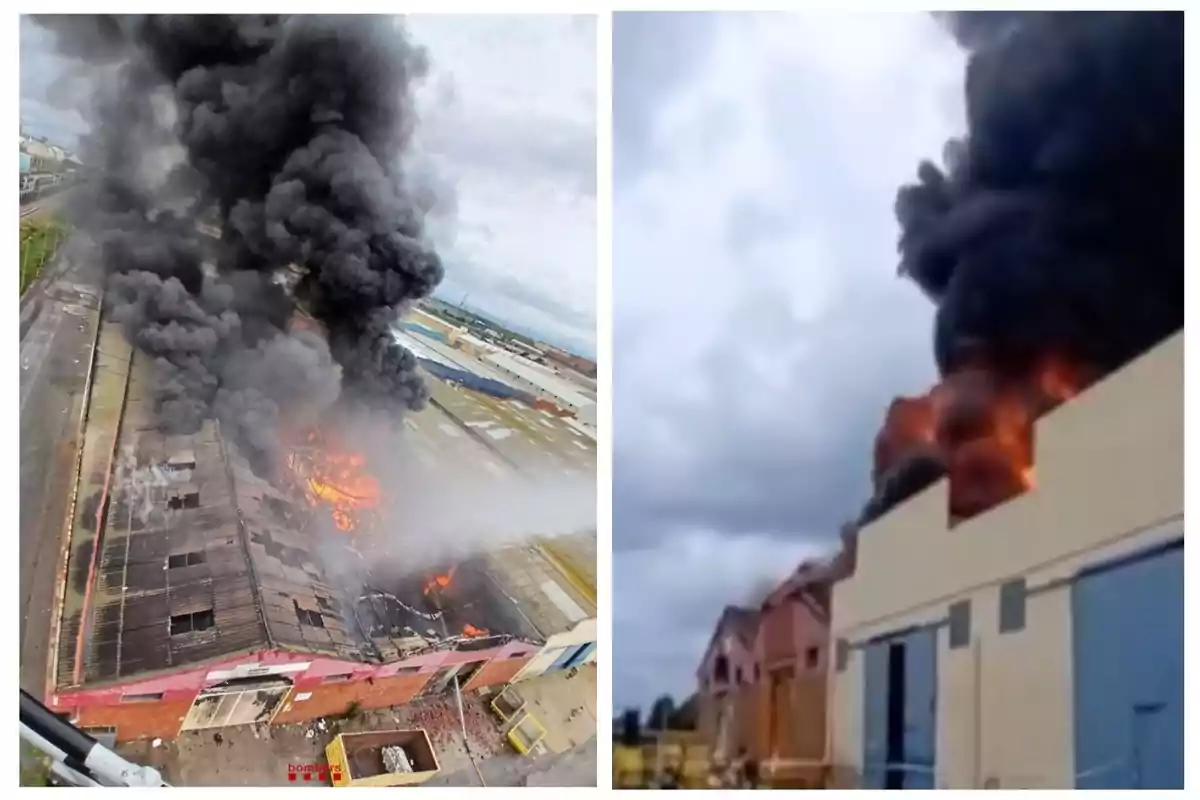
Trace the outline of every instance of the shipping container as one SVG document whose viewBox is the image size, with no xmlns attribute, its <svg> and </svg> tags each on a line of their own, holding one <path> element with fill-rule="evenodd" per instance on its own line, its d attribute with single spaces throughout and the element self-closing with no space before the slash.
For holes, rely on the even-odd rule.
<svg viewBox="0 0 1200 800">
<path fill-rule="evenodd" d="M 401 786 L 421 784 L 439 773 L 440 766 L 427 734 L 421 729 L 339 734 L 325 749 L 333 785 L 337 787 L 354 786 Z M 411 771 L 390 771 L 385 760 L 387 747 L 400 747 L 411 767 Z"/>
</svg>

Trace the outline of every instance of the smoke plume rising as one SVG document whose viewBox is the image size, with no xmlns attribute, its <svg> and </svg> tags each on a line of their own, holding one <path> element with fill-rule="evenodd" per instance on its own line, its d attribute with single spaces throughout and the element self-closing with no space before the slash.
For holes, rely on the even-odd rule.
<svg viewBox="0 0 1200 800">
<path fill-rule="evenodd" d="M 336 402 L 391 412 L 422 407 L 428 396 L 412 355 L 394 342 L 389 328 L 403 306 L 429 294 L 442 278 L 442 266 L 422 230 L 427 198 L 406 180 L 400 163 L 415 124 L 411 91 L 427 70 L 424 53 L 388 22 L 372 17 L 202 16 L 95 16 L 39 16 L 63 54 L 93 66 L 98 78 L 84 112 L 92 127 L 81 153 L 91 175 L 73 204 L 78 227 L 91 238 L 107 276 L 106 304 L 138 350 L 153 360 L 156 379 L 155 407 L 168 430 L 192 432 L 207 418 L 218 418 L 261 473 L 276 467 L 279 419 L 302 422 Z M 325 337 L 288 330 L 296 300 L 322 325 Z M 290 265 L 300 271 L 293 293 L 284 290 L 279 277 Z M 198 222 L 219 228 L 219 242 L 198 231 Z"/>
<path fill-rule="evenodd" d="M 937 305 L 933 350 L 943 380 L 927 397 L 897 399 L 875 444 L 875 495 L 862 515 L 867 522 L 946 473 L 951 473 L 951 517 L 967 516 L 1031 484 L 1033 418 L 1183 327 L 1183 13 L 1174 12 L 970 12 L 946 16 L 947 26 L 970 54 L 965 84 L 968 131 L 964 138 L 946 143 L 943 167 L 922 162 L 915 183 L 899 190 L 895 211 L 902 230 L 900 273 L 915 282 Z"/>
</svg>

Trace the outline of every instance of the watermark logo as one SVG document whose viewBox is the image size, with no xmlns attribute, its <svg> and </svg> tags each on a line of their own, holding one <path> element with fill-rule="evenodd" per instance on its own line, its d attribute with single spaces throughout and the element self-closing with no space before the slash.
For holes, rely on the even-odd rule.
<svg viewBox="0 0 1200 800">
<path fill-rule="evenodd" d="M 293 782 L 311 782 L 316 781 L 320 782 L 339 781 L 342 776 L 341 767 L 336 765 L 310 763 L 295 763 L 289 764 L 288 773 L 288 781 Z"/>
</svg>

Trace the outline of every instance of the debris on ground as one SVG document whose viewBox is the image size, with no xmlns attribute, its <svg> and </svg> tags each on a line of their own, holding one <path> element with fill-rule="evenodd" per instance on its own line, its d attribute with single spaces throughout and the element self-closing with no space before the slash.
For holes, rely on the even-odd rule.
<svg viewBox="0 0 1200 800">
<path fill-rule="evenodd" d="M 414 771 L 409 758 L 403 747 L 399 746 L 384 746 L 382 749 L 382 758 L 387 771 L 391 773 L 410 773 Z"/>
</svg>

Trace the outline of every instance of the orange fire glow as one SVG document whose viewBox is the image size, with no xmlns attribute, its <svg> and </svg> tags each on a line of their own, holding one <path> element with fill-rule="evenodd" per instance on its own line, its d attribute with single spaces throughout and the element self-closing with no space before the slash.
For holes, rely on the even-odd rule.
<svg viewBox="0 0 1200 800">
<path fill-rule="evenodd" d="M 892 403 L 875 444 L 874 475 L 877 482 L 897 466 L 916 455 L 924 454 L 943 463 L 950 477 L 950 518 L 962 520 L 1034 486 L 1033 423 L 1041 414 L 1074 397 L 1085 384 L 1083 371 L 1060 357 L 1047 357 L 1021 378 L 1001 377 L 1001 373 L 976 364 L 947 376 L 924 396 L 896 398 Z"/>
<path fill-rule="evenodd" d="M 308 504 L 314 508 L 327 508 L 334 525 L 340 530 L 348 532 L 358 530 L 367 516 L 379 511 L 381 504 L 381 492 L 378 480 L 368 471 L 364 455 L 345 450 L 330 433 L 313 430 L 304 437 L 302 446 L 296 448 L 288 458 L 288 466 L 303 488 Z"/>
<path fill-rule="evenodd" d="M 478 628 L 468 623 L 463 626 L 462 635 L 466 637 L 481 637 L 489 635 L 489 630 Z"/>
<path fill-rule="evenodd" d="M 443 590 L 450 585 L 456 572 L 457 566 L 453 566 L 447 573 L 435 575 L 426 582 L 423 592 L 427 595 L 436 590 Z"/>
</svg>

